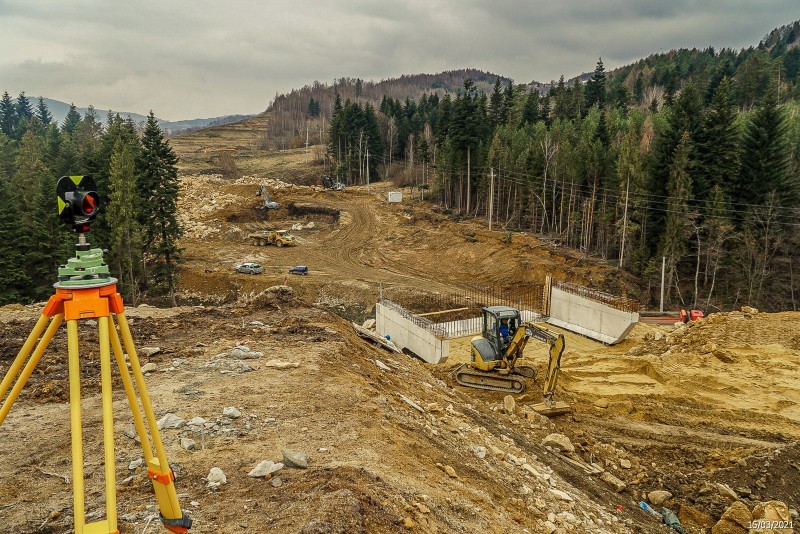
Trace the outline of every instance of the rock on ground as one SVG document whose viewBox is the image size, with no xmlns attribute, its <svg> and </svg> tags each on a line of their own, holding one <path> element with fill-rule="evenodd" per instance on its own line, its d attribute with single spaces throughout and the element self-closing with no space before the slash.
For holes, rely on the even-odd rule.
<svg viewBox="0 0 800 534">
<path fill-rule="evenodd" d="M 655 490 L 648 493 L 648 501 L 654 505 L 660 505 L 662 504 L 673 496 L 670 492 L 662 490 Z"/>
<path fill-rule="evenodd" d="M 298 451 L 283 449 L 282 453 L 284 461 L 284 464 L 290 467 L 294 467 L 304 469 L 308 468 L 309 458 L 308 454 Z"/>
<path fill-rule="evenodd" d="M 552 447 L 564 452 L 574 452 L 575 448 L 568 437 L 562 434 L 558 433 L 552 433 L 545 437 L 542 442 L 543 445 Z"/>
<path fill-rule="evenodd" d="M 227 483 L 227 479 L 225 474 L 221 469 L 217 467 L 213 467 L 206 478 L 209 488 L 214 488 Z"/>
<path fill-rule="evenodd" d="M 276 463 L 270 460 L 265 460 L 261 462 L 249 472 L 247 476 L 257 478 L 262 478 L 272 474 L 278 471 L 284 467 L 284 463 Z"/>
</svg>

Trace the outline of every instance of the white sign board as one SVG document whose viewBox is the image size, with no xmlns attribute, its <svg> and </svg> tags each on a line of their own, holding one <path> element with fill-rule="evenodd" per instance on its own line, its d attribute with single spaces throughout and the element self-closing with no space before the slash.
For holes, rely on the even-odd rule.
<svg viewBox="0 0 800 534">
<path fill-rule="evenodd" d="M 396 192 L 389 192 L 388 195 L 388 201 L 391 202 L 402 202 L 402 192 L 398 191 Z"/>
</svg>

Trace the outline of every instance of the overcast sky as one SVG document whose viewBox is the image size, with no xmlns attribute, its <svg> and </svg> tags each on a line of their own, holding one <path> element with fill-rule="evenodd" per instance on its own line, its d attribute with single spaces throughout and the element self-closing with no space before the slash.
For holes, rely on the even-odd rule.
<svg viewBox="0 0 800 534">
<path fill-rule="evenodd" d="M 562 73 L 568 78 L 593 69 L 600 55 L 609 70 L 656 52 L 682 47 L 731 47 L 735 49 L 757 44 L 771 29 L 800 19 L 799 0 L 408 0 L 404 2 L 373 0 L 304 1 L 174 0 L 115 2 L 95 0 L 0 0 L 0 91 L 46 97 L 85 106 L 146 114 L 151 108 L 160 119 L 177 120 L 264 111 L 273 96 L 318 80 L 329 83 L 341 76 L 378 80 L 401 75 L 473 67 L 512 77 L 517 83 L 557 79 Z"/>
</svg>

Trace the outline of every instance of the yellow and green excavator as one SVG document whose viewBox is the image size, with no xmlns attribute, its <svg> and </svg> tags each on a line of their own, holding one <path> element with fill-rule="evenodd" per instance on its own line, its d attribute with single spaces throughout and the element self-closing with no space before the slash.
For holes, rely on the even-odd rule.
<svg viewBox="0 0 800 534">
<path fill-rule="evenodd" d="M 530 367 L 518 365 L 528 341 L 532 338 L 549 345 L 549 358 L 545 382 L 543 402 L 531 406 L 536 412 L 549 416 L 562 414 L 572 411 L 568 404 L 554 400 L 561 358 L 565 348 L 564 336 L 530 322 L 523 322 L 519 310 L 505 306 L 491 306 L 482 308 L 483 323 L 481 335 L 472 338 L 471 360 L 469 364 L 464 364 L 454 371 L 456 382 L 461 385 L 474 388 L 512 393 L 521 393 L 526 389 L 525 378 L 535 379 L 536 370 Z"/>
</svg>

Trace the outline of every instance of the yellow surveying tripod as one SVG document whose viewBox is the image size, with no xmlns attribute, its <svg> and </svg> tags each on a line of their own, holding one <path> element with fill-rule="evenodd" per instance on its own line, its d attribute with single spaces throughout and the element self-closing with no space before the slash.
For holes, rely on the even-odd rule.
<svg viewBox="0 0 800 534">
<path fill-rule="evenodd" d="M 112 348 L 148 467 L 148 476 L 152 481 L 161 514 L 161 521 L 166 529 L 177 534 L 186 534 L 193 522 L 180 508 L 174 483 L 174 474 L 170 469 L 125 313 L 122 299 L 116 288 L 116 279 L 110 277 L 101 249 L 91 249 L 84 237 L 92 219 L 76 221 L 75 228 L 80 232 L 76 256 L 59 269 L 59 281 L 42 314 L 0 384 L 0 399 L 7 398 L 0 408 L 0 426 L 2 424 L 62 322 L 66 320 L 67 328 L 74 514 L 74 534 L 118 534 L 117 514 L 111 367 L 111 352 Z M 78 320 L 96 319 L 98 326 L 103 422 L 106 520 L 85 524 L 85 510 L 83 437 L 80 390 L 80 369 Z M 95 187 L 89 176 L 63 177 L 59 182 L 59 206 L 61 215 L 70 206 L 86 219 L 97 213 L 98 197 L 93 191 L 62 195 L 62 183 L 66 177 L 74 184 L 73 191 L 80 187 Z M 129 372 L 125 359 L 125 351 L 131 364 Z M 152 437 L 152 448 L 144 419 Z M 140 399 L 144 414 L 143 418 L 138 403 Z"/>
</svg>

